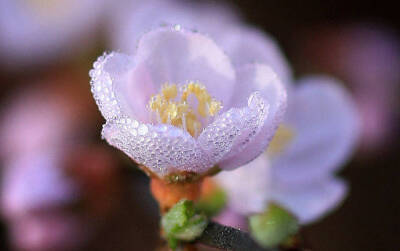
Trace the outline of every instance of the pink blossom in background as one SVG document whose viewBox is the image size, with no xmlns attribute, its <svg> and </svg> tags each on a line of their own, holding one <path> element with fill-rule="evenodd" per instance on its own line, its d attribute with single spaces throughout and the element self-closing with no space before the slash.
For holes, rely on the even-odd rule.
<svg viewBox="0 0 400 251">
<path fill-rule="evenodd" d="M 292 135 L 288 142 L 284 142 L 283 148 L 274 153 L 269 153 L 272 165 L 279 167 L 279 172 L 274 173 L 274 178 L 286 183 L 292 183 L 315 180 L 319 177 L 323 177 L 327 173 L 333 173 L 343 166 L 353 153 L 360 138 L 361 123 L 359 113 L 355 101 L 349 91 L 344 87 L 342 83 L 330 77 L 319 75 L 309 75 L 298 80 L 291 93 L 288 100 L 288 108 L 283 121 L 282 126 L 287 128 Z"/>
<path fill-rule="evenodd" d="M 396 116 L 398 116 L 396 109 L 399 105 L 397 98 L 400 88 L 400 40 L 396 34 L 388 27 L 375 24 L 360 23 L 343 26 L 318 29 L 307 37 L 314 42 L 308 44 L 313 45 L 301 47 L 306 56 L 311 58 L 322 69 L 336 75 L 344 80 L 350 87 L 360 110 L 362 121 L 362 132 L 361 143 L 362 149 L 370 153 L 385 149 L 390 140 L 390 136 L 396 128 Z"/>
<path fill-rule="evenodd" d="M 31 1 L 9 0 L 2 0 L 0 3 L 0 49 L 1 59 L 0 63 L 3 67 L 12 68 L 20 66 L 36 66 L 39 64 L 63 60 L 68 57 L 89 48 L 90 41 L 94 41 L 93 36 L 95 36 L 101 24 L 104 13 L 108 4 L 108 0 L 72 0 L 50 1 Z"/>
<path fill-rule="evenodd" d="M 36 85 L 37 88 L 30 89 L 29 91 L 23 91 L 12 97 L 12 101 L 4 111 L 3 114 L 4 119 L 1 124 L 1 134 L 5 144 L 0 145 L 0 155 L 10 157 L 15 154 L 19 155 L 22 152 L 30 153 L 35 151 L 39 152 L 53 149 L 65 143 L 65 137 L 71 129 L 73 123 L 71 119 L 73 116 L 72 111 L 62 99 L 57 99 L 56 95 L 50 96 L 48 90 L 43 90 L 41 85 Z"/>
<path fill-rule="evenodd" d="M 341 203 L 347 192 L 347 185 L 340 179 L 335 177 L 334 172 L 343 165 L 353 151 L 359 135 L 359 124 L 357 110 L 349 93 L 331 78 L 314 76 L 301 79 L 298 84 L 290 93 L 288 101 L 288 109 L 282 124 L 270 146 L 269 150 L 254 161 L 237 170 L 217 175 L 216 179 L 229 194 L 229 209 L 245 216 L 255 213 L 259 213 L 266 209 L 269 202 L 273 201 L 283 206 L 296 215 L 302 224 L 307 224 L 315 221 L 334 209 Z M 290 135 L 286 139 L 281 136 L 279 130 L 287 130 Z"/>
<path fill-rule="evenodd" d="M 12 245 L 19 250 L 71 250 L 85 245 L 108 220 L 110 213 L 119 203 L 112 204 L 119 198 L 116 187 L 114 166 L 109 153 L 89 145 L 88 128 L 93 121 L 91 105 L 86 102 L 84 93 L 76 85 L 76 76 L 68 79 L 51 78 L 16 93 L 2 110 L 0 128 L 0 135 L 3 140 L 0 150 L 1 163 L 0 212 L 6 223 Z"/>
<path fill-rule="evenodd" d="M 71 177 L 66 176 L 63 166 L 63 161 L 65 152 L 64 148 L 69 144 L 68 135 L 71 135 L 72 121 L 72 115 L 61 100 L 56 101 L 56 97 L 49 95 L 49 91 L 40 91 L 26 91 L 17 96 L 3 114 L 0 132 L 4 141 L 0 154 L 3 160 L 1 194 L 1 211 L 10 227 L 12 243 L 19 248 L 30 250 L 52 250 L 62 247 L 67 249 L 77 244 L 85 236 L 82 232 L 85 228 L 76 215 L 60 209 L 76 203 L 80 197 L 78 187 Z"/>
</svg>

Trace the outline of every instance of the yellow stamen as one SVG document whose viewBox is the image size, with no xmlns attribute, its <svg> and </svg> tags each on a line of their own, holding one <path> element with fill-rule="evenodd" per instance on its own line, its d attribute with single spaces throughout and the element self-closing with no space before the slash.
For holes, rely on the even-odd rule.
<svg viewBox="0 0 400 251">
<path fill-rule="evenodd" d="M 217 101 L 211 97 L 204 86 L 198 83 L 189 83 L 189 84 L 185 86 L 183 91 L 182 94 L 181 101 L 186 102 L 187 102 L 188 98 L 191 94 L 195 95 L 198 101 L 198 105 L 197 110 L 200 115 L 205 118 L 205 117 L 212 116 L 216 115 L 222 107 L 221 102 Z"/>
<path fill-rule="evenodd" d="M 178 93 L 178 89 L 176 84 L 164 84 L 161 89 L 161 93 L 153 96 L 151 98 L 148 106 L 150 110 L 156 113 L 160 123 L 167 123 L 185 129 L 193 136 L 197 136 L 203 126 L 199 116 L 205 118 L 215 116 L 222 107 L 221 102 L 214 100 L 204 86 L 198 83 L 192 82 L 182 87 L 180 101 L 177 101 Z M 197 111 L 189 105 L 189 96 L 193 94 L 197 101 Z"/>
<path fill-rule="evenodd" d="M 281 124 L 277 130 L 267 150 L 267 153 L 273 155 L 283 152 L 287 147 L 293 139 L 295 137 L 295 133 L 293 129 L 287 125 Z"/>
<path fill-rule="evenodd" d="M 164 84 L 161 91 L 166 100 L 170 100 L 175 99 L 178 93 L 177 87 L 176 85 L 172 85 Z"/>
</svg>

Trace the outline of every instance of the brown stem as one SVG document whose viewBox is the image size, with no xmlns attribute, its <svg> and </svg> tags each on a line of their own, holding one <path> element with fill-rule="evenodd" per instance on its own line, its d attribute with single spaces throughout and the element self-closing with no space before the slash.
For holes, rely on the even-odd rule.
<svg viewBox="0 0 400 251">
<path fill-rule="evenodd" d="M 253 240 L 249 233 L 230 227 L 221 225 L 218 223 L 211 221 L 203 233 L 194 243 L 198 243 L 214 248 L 218 248 L 219 250 L 240 251 L 249 251 L 247 250 L 256 251 L 311 251 L 311 249 L 304 247 L 304 243 L 302 243 L 298 238 L 296 245 L 292 245 L 295 243 L 289 243 L 285 246 L 278 247 L 274 248 L 263 248 Z"/>
<path fill-rule="evenodd" d="M 186 199 L 194 201 L 198 200 L 201 194 L 201 188 L 202 180 L 195 181 L 190 183 L 184 182 L 172 183 L 167 181 L 156 178 L 151 178 L 151 190 L 154 197 L 158 202 L 160 207 L 160 210 L 162 214 L 166 213 L 169 209 L 182 199 Z"/>
<path fill-rule="evenodd" d="M 239 230 L 231 227 L 221 225 L 215 222 L 210 222 L 200 238 L 198 238 L 195 242 L 203 244 L 210 247 L 217 248 L 222 250 L 245 251 L 249 250 L 254 251 L 277 251 L 280 249 L 265 249 L 261 247 L 252 239 L 248 233 Z"/>
</svg>

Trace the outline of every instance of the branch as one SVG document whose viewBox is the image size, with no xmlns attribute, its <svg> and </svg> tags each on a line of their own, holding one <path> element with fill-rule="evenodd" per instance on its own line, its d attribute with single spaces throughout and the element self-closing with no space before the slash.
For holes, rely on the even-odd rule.
<svg viewBox="0 0 400 251">
<path fill-rule="evenodd" d="M 210 222 L 204 231 L 201 237 L 197 238 L 196 242 L 201 243 L 207 246 L 226 250 L 239 251 L 246 251 L 250 250 L 255 251 L 280 251 L 276 248 L 272 249 L 266 249 L 261 247 L 252 239 L 248 233 L 239 230 L 234 228 L 221 225 L 215 222 Z"/>
</svg>

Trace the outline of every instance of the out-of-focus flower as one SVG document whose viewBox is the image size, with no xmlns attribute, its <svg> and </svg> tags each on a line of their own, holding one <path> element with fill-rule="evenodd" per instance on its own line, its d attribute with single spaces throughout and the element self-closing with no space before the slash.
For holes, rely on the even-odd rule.
<svg viewBox="0 0 400 251">
<path fill-rule="evenodd" d="M 301 49 L 306 56 L 311 59 L 318 68 L 342 78 L 350 86 L 360 111 L 362 122 L 362 128 L 361 147 L 371 155 L 372 152 L 385 149 L 390 141 L 390 137 L 397 125 L 396 120 L 396 108 L 399 107 L 398 96 L 400 88 L 400 40 L 390 28 L 381 25 L 364 23 L 335 27 L 325 27 L 321 29 L 315 29 L 308 34 Z"/>
<path fill-rule="evenodd" d="M 3 173 L 1 191 L 2 213 L 5 217 L 9 225 L 11 232 L 11 238 L 13 245 L 26 250 L 49 250 L 58 246 L 67 248 L 74 246 L 81 241 L 83 236 L 81 230 L 83 230 L 78 218 L 71 213 L 63 212 L 57 209 L 76 203 L 78 198 L 78 194 L 77 187 L 73 180 L 65 176 L 60 166 L 60 158 L 59 153 L 42 152 L 44 153 L 38 153 L 26 154 L 5 163 L 6 170 L 2 170 Z M 72 238 L 75 241 L 69 241 L 68 238 Z"/>
<path fill-rule="evenodd" d="M 94 36 L 106 6 L 107 0 L 63 0 L 59 1 L 53 0 L 49 1 L 37 0 L 2 0 L 0 3 L 0 51 L 2 64 L 12 67 L 22 65 L 34 65 L 70 55 L 74 55 L 74 52 L 88 47 L 90 41 L 94 40 L 89 37 Z"/>
<path fill-rule="evenodd" d="M 114 49 L 123 51 L 130 54 L 135 52 L 137 43 L 142 36 L 152 30 L 160 28 L 162 26 L 167 26 L 180 25 L 187 29 L 191 29 L 205 34 L 212 35 L 212 39 L 229 26 L 240 23 L 240 20 L 236 12 L 228 6 L 212 3 L 200 3 L 192 1 L 162 0 L 151 0 L 145 1 L 138 4 L 135 3 L 128 8 L 124 7 L 119 15 L 115 16 L 110 31 L 111 44 Z"/>
<path fill-rule="evenodd" d="M 76 187 L 71 180 L 64 176 L 61 168 L 54 168 L 61 164 L 56 162 L 60 160 L 58 153 L 46 152 L 42 153 L 38 152 L 36 153 L 29 153 L 5 163 L 8 170 L 5 172 L 2 191 L 3 197 L 3 208 L 6 212 L 21 213 L 28 208 L 33 210 L 48 206 L 68 204 L 72 200 L 76 200 Z M 33 187 L 36 189 L 31 189 Z"/>
<path fill-rule="evenodd" d="M 334 80 L 324 77 L 310 77 L 300 81 L 299 85 L 290 94 L 288 101 L 288 109 L 284 120 L 270 145 L 269 150 L 254 161 L 239 169 L 232 172 L 222 173 L 215 178 L 228 191 L 230 202 L 229 207 L 236 212 L 245 216 L 255 213 L 259 213 L 266 209 L 269 202 L 274 201 L 293 212 L 299 219 L 302 224 L 313 222 L 337 206 L 343 199 L 346 194 L 347 188 L 344 182 L 334 176 L 334 172 L 342 165 L 352 151 L 358 138 L 358 115 L 349 94 Z"/>
<path fill-rule="evenodd" d="M 87 132 L 94 117 L 95 105 L 90 103 L 84 92 L 72 83 L 78 82 L 76 76 L 64 79 L 58 73 L 56 77 L 51 77 L 29 88 L 24 88 L 23 92 L 12 97 L 1 114 L 0 133 L 3 143 L 0 148 L 0 156 L 2 163 L 0 189 L 0 211 L 10 231 L 10 237 L 12 245 L 21 250 L 71 250 L 86 243 L 96 231 L 99 226 L 97 216 L 105 223 L 114 204 L 110 202 L 110 198 L 117 199 L 115 176 L 113 165 L 109 155 L 105 152 L 99 153 L 98 147 L 89 146 L 91 153 L 87 150 L 89 139 Z M 82 175 L 85 171 L 92 175 Z M 96 189 L 93 193 L 89 188 Z M 94 165 L 97 171 L 93 173 Z M 102 180 L 97 181 L 100 176 Z"/>
<path fill-rule="evenodd" d="M 237 212 L 233 209 L 229 207 L 225 209 L 215 218 L 216 221 L 221 223 L 235 228 L 244 230 L 248 230 L 248 221 L 245 216 Z"/>
<path fill-rule="evenodd" d="M 40 91 L 39 88 L 21 93 L 15 97 L 2 115 L 1 134 L 4 143 L 0 149 L 0 155 L 3 161 L 1 191 L 1 213 L 5 218 L 11 230 L 11 238 L 14 245 L 25 250 L 48 250 L 52 248 L 62 247 L 69 248 L 80 242 L 83 236 L 78 218 L 73 214 L 60 209 L 77 203 L 79 191 L 76 183 L 69 177 L 65 175 L 62 165 L 64 154 L 62 146 L 68 146 L 71 142 L 70 136 L 75 123 L 71 106 L 67 105 L 66 100 L 51 94 L 50 88 Z M 71 242 L 68 238 L 76 240 Z"/>
<path fill-rule="evenodd" d="M 174 26 L 155 30 L 143 36 L 139 44 L 134 58 L 118 53 L 113 53 L 102 56 L 94 63 L 94 69 L 90 72 L 92 92 L 102 114 L 107 121 L 103 128 L 102 135 L 112 145 L 123 151 L 139 164 L 145 166 L 146 170 L 160 177 L 205 174 L 217 165 L 221 169 L 232 169 L 247 163 L 262 153 L 267 146 L 283 116 L 286 102 L 286 93 L 276 74 L 267 66 L 259 64 L 241 66 L 235 71 L 228 58 L 211 39 L 203 35 Z"/>
<path fill-rule="evenodd" d="M 211 37 L 224 51 L 228 55 L 235 66 L 238 66 L 249 63 L 261 63 L 269 65 L 278 75 L 284 84 L 292 82 L 292 74 L 288 63 L 279 49 L 277 44 L 273 38 L 265 33 L 249 25 L 244 24 L 238 14 L 228 5 L 212 3 L 197 3 L 193 1 L 159 0 L 152 0 L 136 6 L 134 10 L 128 8 L 116 17 L 115 23 L 111 30 L 112 45 L 113 49 L 123 51 L 129 53 L 134 53 L 136 49 L 136 45 L 139 39 L 144 33 L 164 25 L 179 25 L 187 29 L 198 31 Z"/>
</svg>

